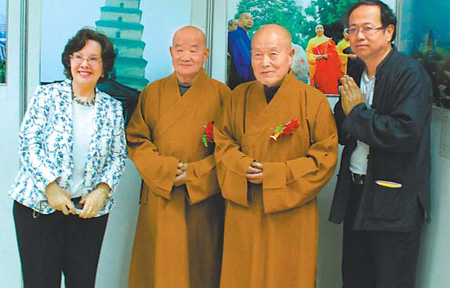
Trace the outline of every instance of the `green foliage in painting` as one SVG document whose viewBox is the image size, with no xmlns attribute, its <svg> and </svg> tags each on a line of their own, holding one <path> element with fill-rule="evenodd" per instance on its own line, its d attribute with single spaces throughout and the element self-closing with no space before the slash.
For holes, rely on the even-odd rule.
<svg viewBox="0 0 450 288">
<path fill-rule="evenodd" d="M 238 5 L 237 12 L 234 18 L 238 19 L 240 14 L 246 12 L 250 13 L 253 17 L 254 24 L 252 28 L 249 32 L 250 37 L 262 26 L 268 24 L 278 24 L 288 29 L 292 35 L 294 43 L 298 43 L 300 36 L 299 32 L 301 23 L 304 23 L 304 17 L 301 12 L 299 7 L 294 0 L 241 0 Z"/>
<path fill-rule="evenodd" d="M 254 25 L 249 32 L 251 37 L 261 26 L 272 23 L 281 25 L 288 29 L 291 33 L 293 38 L 293 42 L 302 46 L 306 47 L 308 40 L 315 36 L 315 29 L 316 25 L 321 24 L 325 26 L 325 34 L 330 37 L 341 39 L 343 27 L 342 18 L 348 7 L 354 3 L 358 2 L 358 0 L 313 0 L 310 6 L 306 7 L 302 7 L 294 0 L 241 0 L 237 6 L 237 12 L 235 16 L 236 20 L 241 13 L 248 12 L 253 15 Z"/>
<path fill-rule="evenodd" d="M 4 61 L 0 61 L 0 83 L 5 83 L 6 77 L 6 63 Z"/>
</svg>

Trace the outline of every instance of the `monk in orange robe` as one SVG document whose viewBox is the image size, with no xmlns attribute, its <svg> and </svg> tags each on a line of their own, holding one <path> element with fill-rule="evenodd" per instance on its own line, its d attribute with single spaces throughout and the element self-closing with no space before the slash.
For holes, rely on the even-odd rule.
<svg viewBox="0 0 450 288">
<path fill-rule="evenodd" d="M 348 28 L 345 28 L 343 32 L 343 37 L 344 37 L 336 46 L 336 50 L 340 59 L 341 67 L 341 71 L 342 75 L 347 75 L 347 69 L 349 61 L 349 58 L 351 62 L 354 59 L 356 59 L 356 55 L 352 53 L 347 54 L 346 52 L 352 49 L 348 48 L 350 47 L 349 37 L 350 37 Z"/>
<path fill-rule="evenodd" d="M 218 178 L 223 196 L 227 198 L 221 283 L 222 288 L 277 287 L 314 287 L 316 274 L 318 243 L 318 216 L 316 196 L 332 176 L 337 162 L 337 133 L 332 113 L 326 97 L 318 90 L 296 79 L 292 72 L 288 73 L 294 54 L 291 44 L 291 34 L 284 28 L 273 23 L 262 27 L 254 36 L 252 42 L 252 64 L 257 81 L 249 82 L 238 86 L 224 104 L 222 116 L 214 129 Z"/>
<path fill-rule="evenodd" d="M 341 66 L 338 54 L 337 53 L 334 41 L 324 35 L 324 29 L 322 25 L 316 25 L 316 34 L 317 36 L 309 40 L 306 52 L 309 64 L 311 86 L 315 87 L 326 94 L 338 94 L 338 81 L 343 75 L 341 71 Z"/>
<path fill-rule="evenodd" d="M 202 67 L 210 52 L 205 46 L 205 36 L 202 31 L 192 26 L 186 26 L 175 33 L 170 51 L 175 71 L 172 75 L 152 83 L 144 89 L 139 99 L 138 105 L 127 128 L 127 135 L 129 154 L 143 178 L 143 186 L 141 194 L 141 202 L 134 245 L 133 249 L 129 282 L 129 287 L 218 287 L 219 283 L 223 234 L 223 219 L 224 205 L 217 179 L 214 155 L 214 145 L 210 136 L 211 123 L 216 121 L 225 98 L 229 97 L 230 91 L 226 85 L 208 77 Z"/>
</svg>

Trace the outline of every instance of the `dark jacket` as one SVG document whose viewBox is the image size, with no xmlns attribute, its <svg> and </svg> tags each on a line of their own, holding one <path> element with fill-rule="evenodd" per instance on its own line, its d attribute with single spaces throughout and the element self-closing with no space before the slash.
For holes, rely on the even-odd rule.
<svg viewBox="0 0 450 288">
<path fill-rule="evenodd" d="M 337 124 L 340 144 L 345 145 L 329 220 L 338 224 L 343 221 L 347 207 L 350 192 L 351 178 L 349 167 L 351 155 L 355 148 L 357 139 L 370 146 L 367 175 L 360 204 L 356 215 L 353 230 L 410 231 L 418 228 L 424 217 L 428 215 L 430 199 L 430 131 L 432 90 L 431 81 L 422 66 L 416 61 L 400 53 L 394 48 L 377 67 L 372 109 L 368 109 L 367 104 L 360 104 L 353 108 L 346 118 L 339 100 L 335 107 L 335 117 Z M 365 65 L 361 63 L 352 69 L 349 73 L 359 85 Z M 385 180 L 401 183 L 403 188 L 397 189 L 384 187 L 376 184 L 375 180 Z"/>
</svg>

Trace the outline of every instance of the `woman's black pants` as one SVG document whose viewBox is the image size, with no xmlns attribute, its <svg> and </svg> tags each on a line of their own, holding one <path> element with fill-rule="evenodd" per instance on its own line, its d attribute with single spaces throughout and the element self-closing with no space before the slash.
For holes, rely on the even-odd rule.
<svg viewBox="0 0 450 288">
<path fill-rule="evenodd" d="M 61 287 L 61 274 L 64 273 L 65 287 L 94 287 L 99 256 L 109 214 L 103 216 L 87 219 L 80 218 L 76 215 L 65 215 L 59 211 L 49 214 L 40 214 L 34 219 L 33 210 L 14 201 L 13 212 L 23 277 L 24 287 Z"/>
</svg>

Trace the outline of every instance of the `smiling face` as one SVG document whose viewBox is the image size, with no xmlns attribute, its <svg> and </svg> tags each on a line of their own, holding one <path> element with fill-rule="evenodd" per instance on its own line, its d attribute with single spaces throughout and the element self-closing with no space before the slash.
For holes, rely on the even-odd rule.
<svg viewBox="0 0 450 288">
<path fill-rule="evenodd" d="M 92 40 L 87 40 L 86 45 L 80 50 L 75 52 L 71 55 L 70 62 L 70 66 L 72 78 L 72 85 L 75 87 L 94 88 L 99 80 L 103 73 L 103 65 L 101 55 L 102 49 L 101 44 L 96 41 Z"/>
<path fill-rule="evenodd" d="M 176 32 L 173 39 L 173 44 L 170 48 L 170 52 L 172 59 L 173 66 L 179 82 L 184 83 L 192 83 L 195 77 L 201 69 L 203 65 L 208 58 L 210 50 L 205 47 L 205 38 L 203 33 L 198 29 L 192 26 L 188 26 L 181 29 Z"/>
<path fill-rule="evenodd" d="M 281 26 L 275 25 L 267 25 L 260 29 L 254 36 L 252 42 L 252 64 L 255 76 L 260 83 L 269 87 L 273 87 L 279 85 L 288 72 L 293 60 L 294 51 L 291 47 L 291 40 L 289 32 Z"/>
</svg>

